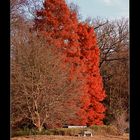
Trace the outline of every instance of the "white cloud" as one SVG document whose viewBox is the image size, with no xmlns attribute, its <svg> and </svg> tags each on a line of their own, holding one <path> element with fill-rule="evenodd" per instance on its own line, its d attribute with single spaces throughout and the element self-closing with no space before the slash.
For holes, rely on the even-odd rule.
<svg viewBox="0 0 140 140">
<path fill-rule="evenodd" d="M 113 4 L 112 0 L 103 0 L 103 2 L 107 5 L 112 5 Z"/>
<path fill-rule="evenodd" d="M 102 0 L 107 6 L 120 5 L 122 2 L 122 0 Z"/>
</svg>

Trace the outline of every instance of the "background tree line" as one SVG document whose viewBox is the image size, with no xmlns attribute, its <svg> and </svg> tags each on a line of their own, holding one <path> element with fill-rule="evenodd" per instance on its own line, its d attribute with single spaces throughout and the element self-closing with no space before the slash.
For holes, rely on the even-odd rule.
<svg viewBox="0 0 140 140">
<path fill-rule="evenodd" d="M 30 9 L 28 1 L 12 0 L 11 1 L 11 68 L 11 123 L 14 128 L 22 119 L 27 118 L 31 119 L 34 125 L 41 129 L 45 123 L 45 121 L 49 121 L 51 126 L 53 124 L 52 122 L 60 120 L 64 123 L 67 122 L 67 118 L 74 117 L 74 114 L 78 108 L 78 106 L 71 106 L 71 109 L 63 108 L 68 106 L 69 100 L 76 100 L 81 93 L 81 89 L 76 89 L 81 83 L 77 79 L 77 75 L 75 75 L 75 80 L 70 84 L 66 77 L 69 73 L 69 66 L 63 67 L 59 67 L 62 63 L 63 56 L 61 52 L 53 53 L 55 52 L 53 48 L 46 45 L 45 39 L 40 37 L 35 37 L 38 32 L 34 32 L 34 34 L 29 30 L 33 23 L 29 20 L 21 15 L 22 7 L 25 6 Z M 106 118 L 104 120 L 104 124 L 115 124 L 119 128 L 124 130 L 128 127 L 129 99 L 129 76 L 129 40 L 128 19 L 122 18 L 124 19 L 109 21 L 104 19 L 98 18 L 87 18 L 84 22 L 94 26 L 95 31 L 97 36 L 98 44 L 100 51 L 100 66 L 101 74 L 103 78 L 104 86 L 106 91 L 107 97 L 104 103 L 107 108 L 106 114 Z M 69 6 L 78 13 L 77 7 L 73 3 Z M 45 73 L 48 79 L 47 82 L 43 76 Z M 31 81 L 30 76 L 34 77 L 34 81 Z M 73 94 L 69 91 L 76 92 L 80 94 Z M 34 4 L 34 8 L 38 8 L 38 5 Z M 45 86 L 46 82 L 49 85 L 47 87 Z M 50 93 L 53 93 L 53 96 L 49 96 Z M 70 93 L 67 97 L 66 92 Z M 80 104 L 77 100 L 77 103 L 80 107 Z M 27 90 L 32 94 L 28 94 Z M 44 92 L 48 92 L 47 96 Z M 60 115 L 60 118 L 55 117 Z M 46 51 L 46 46 L 48 48 Z"/>
</svg>

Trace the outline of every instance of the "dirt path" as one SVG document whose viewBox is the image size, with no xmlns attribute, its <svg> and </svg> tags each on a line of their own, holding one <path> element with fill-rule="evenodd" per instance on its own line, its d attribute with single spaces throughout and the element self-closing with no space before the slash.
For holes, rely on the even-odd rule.
<svg viewBox="0 0 140 140">
<path fill-rule="evenodd" d="M 106 135 L 108 136 L 99 135 L 95 135 L 92 137 L 79 137 L 65 136 L 50 136 L 43 135 L 39 136 L 30 136 L 16 137 L 10 139 L 13 140 L 129 140 L 129 135 L 118 136 Z"/>
</svg>

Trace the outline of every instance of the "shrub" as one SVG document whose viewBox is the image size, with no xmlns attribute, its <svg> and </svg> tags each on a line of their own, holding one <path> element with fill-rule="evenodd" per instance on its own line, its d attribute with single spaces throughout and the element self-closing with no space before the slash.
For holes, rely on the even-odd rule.
<svg viewBox="0 0 140 140">
<path fill-rule="evenodd" d="M 114 135 L 119 135 L 120 134 L 118 129 L 116 129 L 118 128 L 112 125 L 107 125 L 99 126 L 95 125 L 91 127 L 90 127 L 96 134 L 100 134 L 107 135 L 105 134 Z"/>
<path fill-rule="evenodd" d="M 40 132 L 35 129 L 30 129 L 26 128 L 15 131 L 12 132 L 12 137 L 15 136 L 20 136 L 27 135 L 25 136 L 32 135 L 54 135 L 69 136 L 74 136 L 78 135 L 78 134 L 83 132 L 84 130 L 88 130 L 92 132 L 94 136 L 94 134 L 95 134 L 99 135 L 97 134 L 108 135 L 106 134 L 111 135 L 120 135 L 119 131 L 116 127 L 112 125 L 106 126 L 105 125 L 101 126 L 94 125 L 94 126 L 86 128 L 63 128 L 51 129 L 45 130 L 45 129 Z"/>
</svg>

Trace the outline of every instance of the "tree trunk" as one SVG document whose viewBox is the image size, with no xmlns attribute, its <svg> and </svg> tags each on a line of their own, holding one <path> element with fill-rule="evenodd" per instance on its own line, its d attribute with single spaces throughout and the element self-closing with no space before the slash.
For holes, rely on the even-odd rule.
<svg viewBox="0 0 140 140">
<path fill-rule="evenodd" d="M 39 128 L 38 126 L 38 131 L 41 132 L 42 130 L 42 126 L 40 126 Z"/>
</svg>

